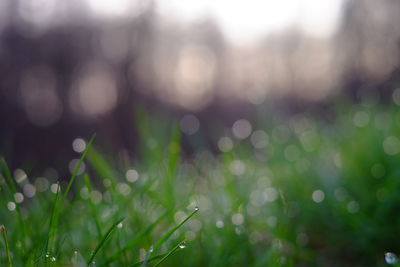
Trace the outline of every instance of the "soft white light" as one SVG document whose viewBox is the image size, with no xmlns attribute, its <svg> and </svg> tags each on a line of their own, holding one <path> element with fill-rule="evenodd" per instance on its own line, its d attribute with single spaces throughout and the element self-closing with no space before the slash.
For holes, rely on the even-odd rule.
<svg viewBox="0 0 400 267">
<path fill-rule="evenodd" d="M 74 139 L 74 140 L 72 144 L 73 150 L 78 153 L 82 153 L 85 149 L 86 145 L 86 142 L 81 138 L 78 138 Z"/>
<path fill-rule="evenodd" d="M 132 182 L 132 183 L 138 180 L 139 176 L 138 172 L 134 169 L 129 169 L 126 173 L 126 177 L 127 181 Z"/>
<path fill-rule="evenodd" d="M 223 137 L 219 139 L 217 144 L 220 151 L 223 152 L 229 152 L 233 147 L 233 142 L 231 138 L 227 137 Z"/>
<path fill-rule="evenodd" d="M 92 10 L 96 15 L 105 16 L 118 16 L 125 15 L 128 10 L 130 0 L 88 0 L 89 5 Z"/>
<path fill-rule="evenodd" d="M 27 178 L 27 175 L 24 170 L 20 169 L 16 169 L 14 172 L 14 177 L 17 183 L 21 184 L 22 183 L 26 182 Z"/>
<path fill-rule="evenodd" d="M 36 194 L 36 187 L 32 184 L 28 183 L 24 185 L 23 190 L 25 196 L 29 198 L 31 198 L 35 196 Z"/>
<path fill-rule="evenodd" d="M 252 131 L 252 126 L 248 120 L 244 119 L 240 119 L 233 124 L 232 129 L 233 134 L 236 138 L 240 139 L 244 139 L 250 136 L 250 135 Z"/>
<path fill-rule="evenodd" d="M 22 193 L 17 192 L 17 193 L 14 194 L 14 198 L 16 203 L 20 203 L 23 202 L 24 198 L 24 197 Z"/>
<path fill-rule="evenodd" d="M 16 204 L 13 202 L 9 202 L 7 203 L 7 207 L 10 211 L 14 211 L 16 208 Z"/>
<path fill-rule="evenodd" d="M 246 167 L 242 160 L 235 160 L 233 161 L 232 161 L 229 167 L 230 170 L 232 174 L 239 176 L 245 173 Z"/>
<path fill-rule="evenodd" d="M 219 228 L 223 228 L 224 226 L 224 222 L 222 220 L 218 220 L 216 223 L 216 227 Z"/>
<path fill-rule="evenodd" d="M 244 220 L 244 218 L 242 214 L 241 213 L 237 213 L 233 215 L 232 216 L 232 223 L 235 225 L 239 225 L 243 224 Z"/>
<path fill-rule="evenodd" d="M 51 192 L 55 194 L 60 191 L 60 185 L 58 184 L 52 184 L 50 187 Z"/>
<path fill-rule="evenodd" d="M 399 153 L 400 151 L 400 142 L 398 138 L 394 136 L 390 136 L 384 139 L 383 146 L 384 152 L 389 155 L 395 155 Z"/>
<path fill-rule="evenodd" d="M 266 147 L 268 143 L 268 136 L 265 132 L 261 130 L 257 130 L 256 132 L 255 130 L 251 136 L 251 142 L 254 147 L 260 149 Z"/>
<path fill-rule="evenodd" d="M 271 0 L 232 1 L 226 0 L 188 0 L 184 1 L 180 0 L 157 0 L 158 12 L 163 16 L 176 19 L 180 19 L 187 22 L 195 21 L 204 17 L 211 17 L 216 20 L 219 25 L 228 38 L 238 43 L 250 42 L 263 37 L 267 34 L 285 29 L 291 27 L 298 27 L 306 33 L 311 35 L 325 37 L 331 35 L 335 30 L 338 24 L 344 0 L 279 0 L 281 1 Z"/>
<path fill-rule="evenodd" d="M 323 191 L 321 190 L 315 190 L 312 194 L 312 198 L 314 202 L 319 203 L 323 201 L 325 197 L 325 195 Z"/>
</svg>

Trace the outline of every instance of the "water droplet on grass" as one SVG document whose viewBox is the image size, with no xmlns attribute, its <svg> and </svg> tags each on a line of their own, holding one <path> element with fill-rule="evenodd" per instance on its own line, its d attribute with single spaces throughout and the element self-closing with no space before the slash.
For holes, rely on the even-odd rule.
<svg viewBox="0 0 400 267">
<path fill-rule="evenodd" d="M 394 264 L 398 262 L 398 258 L 397 257 L 394 253 L 390 252 L 386 252 L 388 253 L 385 253 L 385 259 L 386 263 L 390 264 Z"/>
<path fill-rule="evenodd" d="M 123 227 L 123 223 L 122 222 L 118 224 L 117 227 L 121 229 Z"/>
<path fill-rule="evenodd" d="M 198 209 L 200 208 L 196 206 L 194 209 L 196 211 L 200 210 Z"/>
<path fill-rule="evenodd" d="M 183 249 L 186 248 L 186 242 L 184 241 L 179 244 L 179 248 Z"/>
<path fill-rule="evenodd" d="M 56 261 L 56 258 L 55 257 L 51 257 L 51 261 L 54 262 Z"/>
</svg>

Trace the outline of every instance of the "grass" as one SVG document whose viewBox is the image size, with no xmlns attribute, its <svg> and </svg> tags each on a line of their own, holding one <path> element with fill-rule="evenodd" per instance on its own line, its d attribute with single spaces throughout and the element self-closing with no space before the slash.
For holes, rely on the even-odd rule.
<svg viewBox="0 0 400 267">
<path fill-rule="evenodd" d="M 139 154 L 136 159 L 115 157 L 117 152 L 101 150 L 102 145 L 90 138 L 70 179 L 55 179 L 49 176 L 31 177 L 28 167 L 20 166 L 28 173 L 10 171 L 5 160 L 0 158 L 0 219 L 2 238 L 0 245 L 0 266 L 165 266 L 385 266 L 385 252 L 400 253 L 400 219 L 398 212 L 400 205 L 400 111 L 394 104 L 380 105 L 361 104 L 338 108 L 329 122 L 307 112 L 289 118 L 265 120 L 261 110 L 258 120 L 253 122 L 253 134 L 245 139 L 236 139 L 230 130 L 217 125 L 215 129 L 220 134 L 207 145 L 206 138 L 201 131 L 192 136 L 182 136 L 177 125 L 164 118 L 148 117 L 143 112 L 137 120 L 139 124 Z M 190 156 L 182 154 L 181 143 L 188 145 L 195 153 Z M 218 143 L 221 151 L 211 154 Z"/>
<path fill-rule="evenodd" d="M 7 256 L 8 266 L 11 267 L 12 267 L 11 253 L 10 250 L 9 246 L 8 241 L 6 230 L 6 228 L 2 225 L 0 225 L 0 230 L 2 233 L 3 241 L 4 239 L 5 248 Z"/>
</svg>

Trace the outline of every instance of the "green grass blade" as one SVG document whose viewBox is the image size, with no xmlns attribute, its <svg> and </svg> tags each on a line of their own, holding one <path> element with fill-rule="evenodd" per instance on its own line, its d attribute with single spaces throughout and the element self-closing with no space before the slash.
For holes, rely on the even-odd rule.
<svg viewBox="0 0 400 267">
<path fill-rule="evenodd" d="M 1 157 L 0 160 L 0 168 L 1 172 L 0 174 L 3 173 L 8 185 L 11 190 L 12 194 L 11 198 L 13 198 L 17 192 L 17 188 L 14 180 L 11 175 L 8 165 L 3 157 Z M 17 211 L 20 227 L 19 229 L 21 230 L 22 236 L 31 235 L 30 230 L 25 223 L 21 211 L 19 204 L 16 208 Z"/>
<path fill-rule="evenodd" d="M 151 246 L 149 250 L 147 252 L 144 260 L 142 265 L 140 266 L 142 267 L 146 267 L 149 259 L 154 250 L 153 246 Z"/>
<path fill-rule="evenodd" d="M 110 238 L 111 234 L 114 232 L 120 222 L 121 223 L 124 219 L 125 218 L 120 218 L 122 219 L 117 220 L 109 229 L 103 237 L 99 244 L 96 247 L 87 262 L 87 265 L 90 265 L 93 261 L 96 255 L 99 251 L 104 245 L 106 241 Z"/>
<path fill-rule="evenodd" d="M 48 253 L 49 244 L 50 242 L 51 236 L 53 232 L 54 224 L 56 213 L 58 201 L 59 195 L 60 194 L 59 183 L 57 183 L 57 191 L 55 197 L 54 203 L 51 214 L 50 219 L 48 232 L 45 243 L 44 250 L 42 254 L 42 255 Z"/>
<path fill-rule="evenodd" d="M 79 161 L 75 168 L 69 181 L 68 185 L 64 194 L 61 198 L 61 200 L 59 200 L 60 189 L 56 192 L 56 196 L 52 212 L 50 219 L 49 229 L 48 234 L 45 245 L 45 249 L 44 253 L 47 253 L 48 251 L 50 240 L 53 235 L 56 226 L 58 222 L 58 216 L 61 209 L 66 198 L 75 179 L 82 163 L 86 156 L 86 155 L 96 136 L 96 134 L 93 134 L 81 156 Z"/>
<path fill-rule="evenodd" d="M 96 136 L 96 134 L 93 134 L 85 148 L 79 160 L 77 165 L 76 165 L 70 180 L 64 193 L 63 198 L 61 204 L 62 205 L 68 194 L 75 179 L 82 163 L 86 156 Z"/>
<path fill-rule="evenodd" d="M 171 235 L 181 227 L 193 216 L 200 210 L 196 207 L 194 211 L 188 216 L 180 223 L 176 226 L 169 230 L 161 239 L 156 242 L 154 246 L 154 250 L 158 249 Z"/>
<path fill-rule="evenodd" d="M 4 158 L 2 156 L 0 159 L 0 168 L 2 172 L 3 174 L 4 172 L 4 176 L 13 194 L 17 193 L 15 181 L 13 179 L 11 175 L 10 171 L 6 162 Z"/>
<path fill-rule="evenodd" d="M 10 267 L 14 266 L 12 264 L 11 254 L 10 250 L 7 236 L 6 229 L 4 225 L 0 225 L 0 230 L 2 233 L 3 238 L 5 243 L 6 249 L 7 254 L 8 262 L 9 267 Z"/>
<path fill-rule="evenodd" d="M 98 215 L 96 211 L 96 208 L 93 202 L 92 202 L 89 197 L 89 205 L 92 215 L 92 216 L 94 219 L 95 224 L 96 228 L 99 238 L 102 236 L 101 230 L 100 223 L 98 219 Z M 93 190 L 89 175 L 85 173 L 84 178 L 84 182 L 86 186 L 88 189 L 89 194 L 91 194 Z"/>
<path fill-rule="evenodd" d="M 160 254 L 155 256 L 154 256 L 148 259 L 147 262 L 148 263 L 164 257 L 167 254 Z M 133 267 L 137 267 L 142 265 L 145 261 L 141 261 L 137 262 L 130 266 Z"/>
<path fill-rule="evenodd" d="M 113 181 L 112 179 L 115 179 L 115 174 L 114 170 L 109 161 L 102 156 L 96 149 L 92 149 L 88 155 L 88 160 L 91 165 L 96 173 L 102 178 L 105 179 L 111 179 L 111 181 Z"/>
<path fill-rule="evenodd" d="M 92 148 L 88 154 L 87 157 L 88 161 L 96 174 L 101 178 L 104 179 L 109 179 L 111 182 L 110 190 L 112 198 L 116 197 L 116 192 L 117 176 L 115 170 L 115 169 L 111 164 L 109 160 L 108 160 L 100 153 L 94 148 Z"/>
<path fill-rule="evenodd" d="M 106 264 L 108 264 L 117 259 L 121 256 L 120 255 L 129 249 L 133 248 L 135 245 L 151 232 L 153 228 L 154 228 L 167 216 L 169 212 L 165 212 L 159 217 L 153 223 L 149 225 L 141 231 L 133 238 L 123 247 L 112 255 L 106 262 Z"/>
<path fill-rule="evenodd" d="M 172 207 L 175 206 L 175 197 L 174 190 L 175 188 L 174 183 L 174 179 L 176 175 L 179 164 L 181 147 L 180 146 L 181 133 L 179 127 L 175 124 L 172 130 L 172 134 L 169 146 L 167 165 L 165 176 L 166 185 L 165 187 L 168 206 Z"/>
<path fill-rule="evenodd" d="M 184 240 L 177 245 L 170 251 L 158 262 L 153 266 L 155 267 L 159 265 L 163 262 L 170 256 L 177 251 L 177 250 L 183 248 L 181 249 L 185 248 L 186 244 Z"/>
</svg>

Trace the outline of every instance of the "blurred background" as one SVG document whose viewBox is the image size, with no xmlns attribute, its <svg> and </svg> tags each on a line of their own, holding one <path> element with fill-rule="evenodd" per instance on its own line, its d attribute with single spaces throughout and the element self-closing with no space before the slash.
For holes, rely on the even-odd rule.
<svg viewBox="0 0 400 267">
<path fill-rule="evenodd" d="M 327 121 L 334 119 L 332 108 L 346 102 L 355 103 L 365 99 L 384 104 L 392 98 L 392 93 L 398 84 L 400 2 L 393 0 L 374 1 L 366 0 L 280 0 L 227 1 L 165 0 L 96 0 L 74 1 L 36 0 L 27 1 L 3 0 L 0 5 L 0 149 L 14 168 L 28 163 L 32 172 L 53 166 L 65 171 L 64 163 L 74 155 L 71 145 L 76 138 L 89 136 L 94 132 L 116 153 L 136 153 L 138 124 L 135 119 L 140 112 L 157 116 L 161 115 L 179 122 L 185 137 L 201 132 L 201 137 L 192 142 L 183 142 L 187 154 L 200 147 L 219 152 L 215 141 L 240 118 L 254 126 L 257 118 L 276 118 L 283 120 L 301 112 L 307 111 Z M 395 102 L 400 104 L 398 95 Z"/>
</svg>

